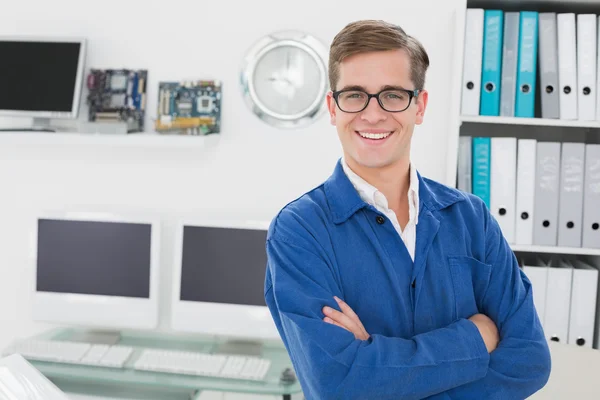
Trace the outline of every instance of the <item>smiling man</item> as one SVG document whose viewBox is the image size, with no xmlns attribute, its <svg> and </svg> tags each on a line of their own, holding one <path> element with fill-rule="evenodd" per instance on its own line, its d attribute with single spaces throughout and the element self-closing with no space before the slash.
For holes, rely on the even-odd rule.
<svg viewBox="0 0 600 400">
<path fill-rule="evenodd" d="M 548 347 L 533 302 L 530 282 L 522 272 L 496 221 L 480 199 L 420 176 L 410 158 L 410 148 L 414 127 L 423 121 L 429 95 L 424 88 L 429 59 L 422 45 L 399 27 L 380 21 L 360 21 L 347 25 L 332 41 L 329 63 L 331 91 L 327 98 L 331 122 L 336 128 L 344 153 L 328 181 L 285 206 L 271 223 L 267 240 L 268 262 L 265 281 L 265 298 L 294 366 L 307 399 L 523 399 L 542 388 L 548 380 L 551 362 Z"/>
</svg>

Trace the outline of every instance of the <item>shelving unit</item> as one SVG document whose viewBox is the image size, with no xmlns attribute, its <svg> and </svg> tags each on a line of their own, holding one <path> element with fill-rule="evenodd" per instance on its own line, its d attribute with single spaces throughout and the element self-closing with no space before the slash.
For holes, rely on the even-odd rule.
<svg viewBox="0 0 600 400">
<path fill-rule="evenodd" d="M 600 121 L 566 120 L 541 118 L 540 98 L 539 93 L 536 97 L 536 118 L 528 118 L 493 116 L 462 115 L 459 110 L 458 118 L 459 123 L 458 136 L 464 136 L 502 137 L 533 138 L 545 141 L 600 143 Z M 578 0 L 566 2 L 557 0 L 466 0 L 466 8 L 496 9 L 506 11 L 528 11 L 584 14 L 585 13 L 600 15 L 600 0 Z M 595 258 L 600 262 L 600 249 L 576 248 L 570 248 L 555 246 L 544 246 L 511 244 L 511 248 L 516 252 L 543 254 L 548 256 L 557 255 L 569 255 Z M 461 50 L 458 56 L 463 60 L 465 50 L 463 41 L 457 44 Z M 456 102 L 461 102 L 462 86 Z M 538 73 L 536 91 L 540 90 Z M 458 79 L 462 79 L 462 68 Z"/>
<path fill-rule="evenodd" d="M 511 247 L 514 252 L 540 253 L 547 254 L 572 255 L 596 256 L 600 257 L 600 249 L 575 248 L 565 247 L 552 247 L 546 246 L 526 245 L 522 245 L 512 244 Z"/>
<path fill-rule="evenodd" d="M 220 138 L 219 134 L 203 136 L 168 135 L 151 132 L 125 134 L 78 133 L 66 132 L 46 132 L 12 131 L 10 132 L 0 132 L 0 147 L 15 145 L 49 146 L 82 145 L 119 147 L 160 148 L 201 148 L 218 142 Z"/>
<path fill-rule="evenodd" d="M 595 349 L 600 349 L 600 293 L 591 293 L 588 284 L 594 284 L 577 265 L 577 259 L 595 267 L 600 267 L 600 248 L 565 247 L 558 245 L 558 232 L 556 245 L 549 246 L 514 244 L 510 245 L 525 273 L 530 277 L 533 288 L 534 301 L 548 338 L 561 340 L 573 347 L 590 345 Z M 538 59 L 536 79 L 534 118 L 470 115 L 477 113 L 470 109 L 467 116 L 458 111 L 458 135 L 460 139 L 466 137 L 534 139 L 538 142 L 561 142 L 561 157 L 557 163 L 546 163 L 545 168 L 562 167 L 563 143 L 600 144 L 600 120 L 574 120 L 542 118 L 540 64 Z M 466 0 L 467 9 L 501 10 L 505 12 L 534 11 L 541 13 L 546 12 L 600 15 L 600 0 L 576 0 L 572 1 L 550 0 Z M 570 263 L 575 267 L 571 271 L 572 275 L 555 275 Z M 460 49 L 459 56 L 463 62 L 466 52 L 464 40 L 456 45 Z M 461 88 L 456 101 L 462 104 L 462 68 L 460 72 Z M 458 171 L 460 145 L 457 149 L 455 172 Z M 495 165 L 498 170 L 503 168 L 502 161 L 499 156 Z M 550 265 L 550 269 L 543 270 L 534 268 Z M 590 318 L 590 308 L 595 306 L 594 315 Z M 496 215 L 504 215 L 497 209 L 491 212 Z M 520 218 L 520 210 L 515 210 L 515 218 Z M 575 227 L 581 230 L 582 223 L 575 222 Z M 490 195 L 491 207 L 505 207 L 500 205 L 494 205 Z M 594 94 L 600 87 L 591 87 Z M 593 242 L 585 245 L 599 247 Z M 558 217 L 556 224 L 564 223 Z M 572 169 L 579 167 L 570 163 Z M 560 173 L 559 184 L 564 175 Z M 519 224 L 515 224 L 514 229 L 518 229 Z M 566 327 L 563 321 L 569 321 Z M 505 160 L 512 160 L 512 155 Z M 566 190 L 560 186 L 559 191 Z"/>
<path fill-rule="evenodd" d="M 464 123 L 489 124 L 516 125 L 523 126 L 545 126 L 570 128 L 568 127 L 577 128 L 583 128 L 600 129 L 600 121 L 589 121 L 567 120 L 536 118 L 499 117 L 481 116 L 460 116 L 461 125 Z"/>
</svg>

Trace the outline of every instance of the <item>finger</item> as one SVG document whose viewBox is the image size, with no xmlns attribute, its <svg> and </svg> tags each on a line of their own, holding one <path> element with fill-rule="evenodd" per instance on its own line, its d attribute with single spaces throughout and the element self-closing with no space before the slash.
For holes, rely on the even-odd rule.
<svg viewBox="0 0 600 400">
<path fill-rule="evenodd" d="M 334 296 L 334 298 L 340 307 L 341 310 L 352 319 L 363 334 L 363 337 L 368 337 L 369 335 L 363 325 L 358 316 L 347 303 L 340 299 L 336 296 Z"/>
<path fill-rule="evenodd" d="M 341 312 L 332 308 L 328 307 L 324 307 L 323 311 L 326 316 L 330 318 L 334 321 L 339 323 L 345 327 L 349 330 L 354 333 L 360 333 L 361 331 L 357 324 L 353 320 L 353 319 Z"/>
<path fill-rule="evenodd" d="M 330 324 L 335 325 L 344 329 L 350 332 L 350 330 L 341 324 L 335 321 L 328 317 L 326 317 L 325 316 L 324 321 Z M 353 333 L 352 331 L 351 333 Z"/>
<path fill-rule="evenodd" d="M 361 333 L 357 326 L 353 324 L 353 327 L 347 327 L 342 324 L 335 321 L 328 317 L 325 317 L 324 320 L 327 324 L 328 323 L 332 325 L 335 325 L 343 329 L 352 334 L 353 334 L 356 339 L 360 339 L 364 337 Z"/>
<path fill-rule="evenodd" d="M 349 316 L 364 333 L 366 333 L 366 331 L 363 325 L 358 316 L 347 303 L 335 296 L 334 297 L 334 298 L 340 307 L 340 308 L 345 315 Z"/>
<path fill-rule="evenodd" d="M 368 334 L 363 334 L 359 331 L 354 331 L 350 329 L 335 321 L 328 317 L 324 317 L 324 321 L 330 324 L 335 325 L 353 334 L 356 339 L 362 340 L 366 340 L 370 337 L 369 336 Z M 354 328 L 357 329 L 359 328 Z"/>
<path fill-rule="evenodd" d="M 340 323 L 348 327 L 352 325 L 356 325 L 352 318 L 340 311 L 330 307 L 327 306 L 323 308 L 323 313 L 328 317 L 335 321 Z"/>
<path fill-rule="evenodd" d="M 341 311 L 348 316 L 353 319 L 357 321 L 361 321 L 357 315 L 347 303 L 335 296 L 334 297 L 334 298 L 340 307 Z"/>
</svg>

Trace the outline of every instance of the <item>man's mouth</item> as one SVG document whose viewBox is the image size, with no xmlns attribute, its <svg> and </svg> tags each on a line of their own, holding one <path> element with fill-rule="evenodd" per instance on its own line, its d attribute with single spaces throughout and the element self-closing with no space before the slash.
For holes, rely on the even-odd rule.
<svg viewBox="0 0 600 400">
<path fill-rule="evenodd" d="M 394 131 L 383 131 L 380 130 L 376 131 L 354 131 L 363 138 L 367 139 L 376 140 L 380 140 L 385 139 L 390 136 L 393 132 Z"/>
</svg>

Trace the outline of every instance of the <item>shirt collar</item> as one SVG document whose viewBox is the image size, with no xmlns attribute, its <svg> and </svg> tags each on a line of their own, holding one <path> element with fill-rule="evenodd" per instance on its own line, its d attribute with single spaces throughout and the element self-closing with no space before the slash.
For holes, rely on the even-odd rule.
<svg viewBox="0 0 600 400">
<path fill-rule="evenodd" d="M 333 222 L 337 224 L 343 223 L 349 218 L 358 210 L 366 206 L 369 203 L 362 199 L 345 172 L 343 166 L 342 159 L 339 159 L 332 174 L 324 183 L 324 189 L 332 215 Z M 414 196 L 419 205 L 418 215 L 426 208 L 431 211 L 440 210 L 465 198 L 455 189 L 450 188 L 442 184 L 422 177 L 415 167 L 411 172 L 411 184 L 413 180 L 418 182 L 418 186 L 415 185 L 415 191 Z M 416 179 L 412 178 L 416 175 Z"/>
<path fill-rule="evenodd" d="M 362 200 L 369 204 L 373 205 L 377 204 L 376 194 L 379 190 L 367 182 L 361 177 L 354 172 L 348 165 L 343 157 L 341 160 L 342 167 L 344 172 L 347 176 L 351 183 L 357 191 Z M 387 202 L 384 197 L 384 201 L 386 202 L 385 206 L 387 209 Z"/>
<path fill-rule="evenodd" d="M 388 209 L 388 203 L 386 197 L 377 188 L 370 184 L 354 172 L 348 165 L 345 159 L 342 157 L 341 162 L 343 170 L 363 201 L 374 206 L 379 206 L 385 209 Z M 419 179 L 417 175 L 416 168 L 413 162 L 410 163 L 409 171 L 410 177 L 408 193 L 407 192 L 409 203 L 409 220 L 414 220 L 415 224 L 418 224 L 419 202 Z"/>
</svg>

